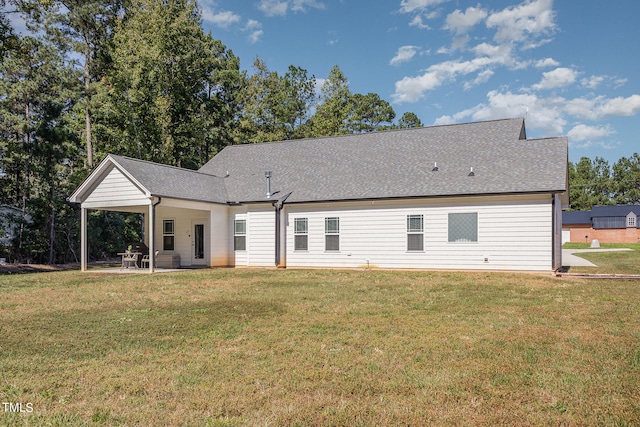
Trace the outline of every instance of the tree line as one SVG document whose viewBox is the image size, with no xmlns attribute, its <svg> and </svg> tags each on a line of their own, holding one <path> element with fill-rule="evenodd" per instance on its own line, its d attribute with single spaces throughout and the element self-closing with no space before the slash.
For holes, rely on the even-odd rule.
<svg viewBox="0 0 640 427">
<path fill-rule="evenodd" d="M 415 114 L 407 113 L 396 122 L 392 106 L 375 93 L 361 94 L 350 92 L 347 78 L 336 64 L 317 94 L 315 76 L 292 64 L 284 75 L 268 69 L 267 63 L 256 57 L 251 71 L 241 70 L 239 58 L 219 40 L 203 30 L 200 8 L 195 0 L 0 0 L 0 121 L 0 204 L 17 208 L 20 213 L 0 222 L 0 235 L 13 235 L 13 244 L 0 248 L 0 256 L 13 260 L 50 263 L 78 261 L 78 220 L 76 209 L 64 201 L 108 152 L 196 170 L 226 145 L 364 132 L 423 125 Z M 120 250 L 126 241 L 140 240 L 139 218 L 111 212 L 94 212 L 91 216 L 91 253 L 94 258 Z M 21 15 L 30 31 L 28 35 L 20 35 L 11 27 L 11 15 Z"/>
<path fill-rule="evenodd" d="M 629 157 L 623 157 L 611 165 L 603 158 L 597 157 L 593 160 L 584 156 L 576 164 L 569 162 L 570 203 L 572 210 L 588 210 L 597 205 L 632 204 L 640 204 L 640 156 L 637 152 Z"/>
</svg>

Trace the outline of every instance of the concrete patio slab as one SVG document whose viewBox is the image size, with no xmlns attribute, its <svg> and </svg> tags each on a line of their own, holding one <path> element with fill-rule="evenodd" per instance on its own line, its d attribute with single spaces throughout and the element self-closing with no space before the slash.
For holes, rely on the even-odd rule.
<svg viewBox="0 0 640 427">
<path fill-rule="evenodd" d="M 596 248 L 592 249 L 562 249 L 562 259 L 564 267 L 574 267 L 579 266 L 594 267 L 598 266 L 585 259 L 573 254 L 580 253 L 607 252 L 626 251 L 633 250 L 628 248 Z"/>
</svg>

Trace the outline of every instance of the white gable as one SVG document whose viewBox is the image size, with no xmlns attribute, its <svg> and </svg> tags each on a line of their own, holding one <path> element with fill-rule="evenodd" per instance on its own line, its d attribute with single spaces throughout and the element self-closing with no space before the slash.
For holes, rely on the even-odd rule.
<svg viewBox="0 0 640 427">
<path fill-rule="evenodd" d="M 83 203 L 83 207 L 88 208 L 100 208 L 125 206 L 150 205 L 150 198 L 146 195 L 144 191 L 135 184 L 117 168 L 113 167 L 100 182 L 96 185 L 87 198 Z"/>
</svg>

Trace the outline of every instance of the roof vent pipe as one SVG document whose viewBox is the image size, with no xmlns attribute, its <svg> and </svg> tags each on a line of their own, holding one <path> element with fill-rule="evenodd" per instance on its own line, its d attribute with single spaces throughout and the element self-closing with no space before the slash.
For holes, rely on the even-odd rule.
<svg viewBox="0 0 640 427">
<path fill-rule="evenodd" d="M 438 171 L 439 169 L 437 165 L 437 162 L 434 162 L 434 166 L 432 170 L 433 171 Z"/>
<path fill-rule="evenodd" d="M 475 176 L 475 174 L 473 170 L 473 167 L 470 167 L 470 171 L 468 175 L 469 176 Z"/>
<path fill-rule="evenodd" d="M 271 192 L 271 179 L 272 173 L 271 171 L 267 171 L 265 172 L 266 184 L 266 196 L 267 198 L 271 198 L 272 193 Z"/>
</svg>

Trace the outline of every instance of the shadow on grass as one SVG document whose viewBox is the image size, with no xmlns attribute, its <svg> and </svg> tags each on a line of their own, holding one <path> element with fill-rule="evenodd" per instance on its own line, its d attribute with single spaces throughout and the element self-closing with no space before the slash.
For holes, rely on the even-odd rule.
<svg viewBox="0 0 640 427">
<path fill-rule="evenodd" d="M 142 349 L 169 350 L 194 339 L 232 339 L 242 333 L 243 328 L 255 319 L 280 315 L 286 310 L 276 303 L 242 299 L 226 299 L 221 301 L 160 305 L 150 305 L 146 307 L 126 308 L 118 307 L 99 310 L 57 311 L 7 322 L 2 325 L 3 339 L 0 350 L 5 357 L 16 358 L 32 356 L 59 357 L 69 360 L 79 360 L 104 357 L 112 351 L 123 352 Z"/>
</svg>

